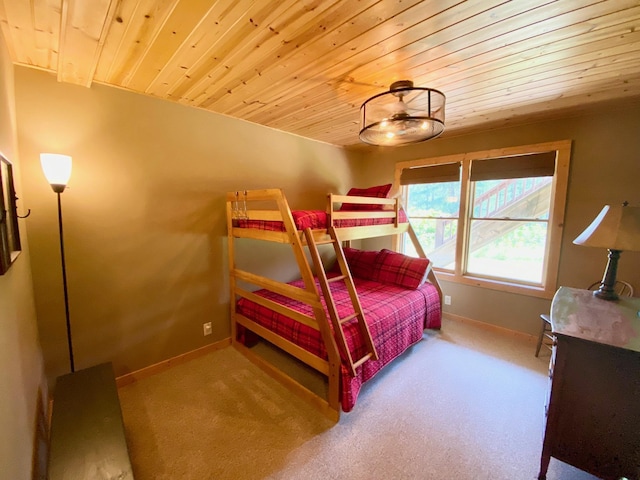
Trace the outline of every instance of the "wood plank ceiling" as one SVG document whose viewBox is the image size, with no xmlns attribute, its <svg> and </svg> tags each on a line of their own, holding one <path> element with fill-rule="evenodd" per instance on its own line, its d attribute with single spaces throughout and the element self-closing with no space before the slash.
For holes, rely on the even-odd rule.
<svg viewBox="0 0 640 480">
<path fill-rule="evenodd" d="M 58 80 L 90 87 L 93 83 L 110 85 L 242 119 L 336 145 L 348 146 L 358 144 L 360 104 L 371 96 L 385 91 L 395 79 L 412 79 L 416 86 L 437 88 L 447 95 L 445 134 L 508 124 L 599 103 L 640 98 L 640 0 L 466 0 L 0 0 L 0 23 L 13 63 L 56 72 Z"/>
</svg>

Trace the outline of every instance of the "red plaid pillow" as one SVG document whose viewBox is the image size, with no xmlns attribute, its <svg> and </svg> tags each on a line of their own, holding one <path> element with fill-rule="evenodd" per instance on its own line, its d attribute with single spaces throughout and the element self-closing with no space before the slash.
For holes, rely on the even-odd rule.
<svg viewBox="0 0 640 480">
<path fill-rule="evenodd" d="M 347 196 L 359 196 L 379 198 L 387 198 L 393 184 L 385 184 L 364 189 L 352 188 L 348 191 Z M 382 210 L 383 205 L 367 204 L 350 204 L 346 203 L 341 206 L 340 211 L 377 210 Z"/>
<path fill-rule="evenodd" d="M 327 213 L 324 211 L 311 210 L 309 211 L 292 211 L 292 217 L 298 230 L 303 230 L 308 227 L 312 229 L 325 229 L 327 225 Z"/>
<path fill-rule="evenodd" d="M 344 247 L 343 251 L 352 276 L 363 279 L 372 280 L 377 259 L 380 252 L 376 251 L 364 251 L 352 248 Z M 339 272 L 338 262 L 336 261 L 332 270 L 335 272 Z"/>
<path fill-rule="evenodd" d="M 430 261 L 425 258 L 417 258 L 408 256 L 385 249 L 379 252 L 373 274 L 372 280 L 382 283 L 389 283 L 411 289 L 416 289 L 425 282 Z"/>
</svg>

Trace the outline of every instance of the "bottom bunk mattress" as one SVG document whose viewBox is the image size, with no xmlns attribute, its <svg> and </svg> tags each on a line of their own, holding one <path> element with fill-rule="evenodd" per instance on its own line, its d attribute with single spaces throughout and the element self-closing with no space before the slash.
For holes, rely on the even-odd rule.
<svg viewBox="0 0 640 480">
<path fill-rule="evenodd" d="M 352 410 L 363 384 L 408 348 L 421 340 L 425 328 L 441 328 L 441 311 L 439 295 L 435 286 L 427 281 L 415 290 L 353 277 L 356 290 L 380 360 L 369 360 L 356 369 L 356 377 L 352 376 L 343 359 L 341 367 L 340 396 L 343 411 L 348 412 Z M 327 352 L 318 330 L 243 298 L 238 301 L 237 312 L 321 358 L 327 359 Z M 353 308 L 345 282 L 335 282 L 330 285 L 340 318 L 344 318 L 353 313 Z M 357 326 L 358 322 L 354 319 L 344 325 L 345 336 L 354 361 L 364 355 L 365 347 Z M 310 316 L 314 316 L 311 307 L 270 291 L 260 290 L 253 292 Z M 238 340 L 244 343 L 251 343 L 253 333 L 238 325 Z M 290 284 L 303 288 L 303 282 L 299 280 Z"/>
</svg>

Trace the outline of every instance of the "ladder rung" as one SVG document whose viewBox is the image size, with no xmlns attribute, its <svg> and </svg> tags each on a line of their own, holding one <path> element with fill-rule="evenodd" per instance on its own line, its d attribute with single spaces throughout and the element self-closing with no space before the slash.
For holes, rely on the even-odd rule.
<svg viewBox="0 0 640 480">
<path fill-rule="evenodd" d="M 355 313 L 353 314 L 348 316 L 338 320 L 341 325 L 343 325 L 350 320 L 360 315 L 359 313 Z"/>
<path fill-rule="evenodd" d="M 343 280 L 347 278 L 347 276 L 345 275 L 339 275 L 341 276 L 332 277 L 327 279 L 327 282 L 330 283 Z"/>
<path fill-rule="evenodd" d="M 315 241 L 315 244 L 318 245 L 323 245 L 336 243 L 336 241 L 335 239 L 331 239 L 329 240 Z"/>
<path fill-rule="evenodd" d="M 353 367 L 354 369 L 361 365 L 372 357 L 372 355 L 371 353 L 367 353 L 366 355 L 357 361 L 353 363 Z"/>
</svg>

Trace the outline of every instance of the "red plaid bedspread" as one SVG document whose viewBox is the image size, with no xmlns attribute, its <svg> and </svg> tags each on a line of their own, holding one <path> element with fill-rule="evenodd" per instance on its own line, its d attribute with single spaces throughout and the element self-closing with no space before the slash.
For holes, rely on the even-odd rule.
<svg viewBox="0 0 640 480">
<path fill-rule="evenodd" d="M 291 211 L 297 230 L 304 230 L 305 228 L 318 229 L 326 229 L 328 215 L 325 211 L 315 210 Z M 248 228 L 272 231 L 285 231 L 283 222 L 275 221 L 249 220 L 234 219 L 234 226 L 241 228 Z M 393 219 L 387 218 L 366 218 L 362 219 L 342 219 L 334 221 L 334 226 L 339 228 L 375 225 L 389 224 L 393 223 Z M 404 211 L 400 209 L 399 216 L 399 222 L 404 223 L 408 221 Z"/>
<path fill-rule="evenodd" d="M 354 406 L 362 385 L 409 347 L 421 340 L 424 328 L 440 328 L 441 324 L 440 302 L 436 288 L 428 282 L 415 290 L 354 278 L 360 301 L 379 356 L 379 360 L 366 362 L 356 370 L 356 376 L 352 377 L 348 369 L 343 364 L 341 368 L 341 402 L 343 411 L 349 412 Z M 245 299 L 240 299 L 238 303 L 238 312 L 321 358 L 327 359 L 327 353 L 319 332 L 294 320 Z M 344 318 L 354 311 L 344 282 L 334 282 L 331 287 L 340 318 Z M 357 323 L 355 319 L 345 324 L 345 336 L 354 361 L 362 357 L 364 353 L 364 346 L 357 329 Z M 311 307 L 269 291 L 261 290 L 254 293 L 278 302 L 305 314 L 313 316 Z M 248 339 L 247 332 L 239 327 L 239 338 L 242 342 Z M 300 287 L 304 284 L 300 280 L 290 283 Z"/>
</svg>

